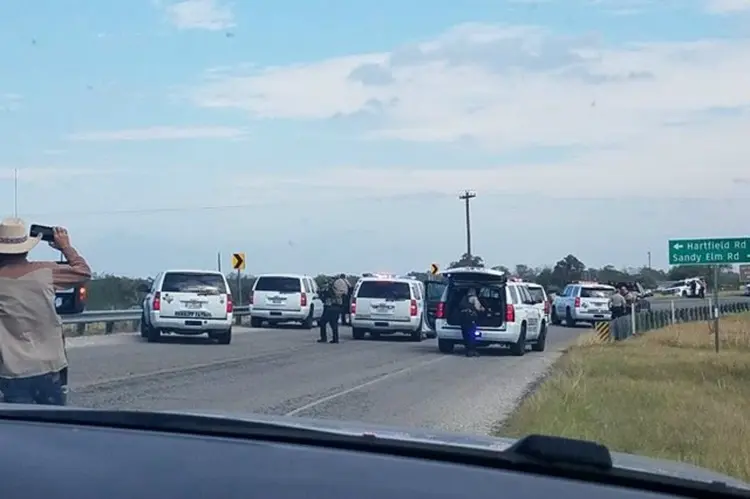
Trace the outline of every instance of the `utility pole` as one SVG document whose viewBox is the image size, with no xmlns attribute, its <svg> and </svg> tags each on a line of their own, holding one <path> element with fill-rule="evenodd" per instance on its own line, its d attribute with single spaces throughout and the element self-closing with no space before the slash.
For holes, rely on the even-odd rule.
<svg viewBox="0 0 750 499">
<path fill-rule="evenodd" d="M 17 218 L 18 216 L 18 170 L 16 167 L 14 170 L 14 217 Z"/>
<path fill-rule="evenodd" d="M 651 252 L 649 251 L 647 252 L 648 260 L 648 268 L 650 269 L 652 268 L 651 261 Z"/>
<path fill-rule="evenodd" d="M 470 206 L 470 200 L 477 197 L 476 193 L 466 190 L 463 194 L 459 196 L 459 199 L 465 201 L 466 231 L 466 236 L 467 248 L 466 252 L 469 257 L 473 256 L 472 255 L 471 244 L 471 229 Z"/>
</svg>

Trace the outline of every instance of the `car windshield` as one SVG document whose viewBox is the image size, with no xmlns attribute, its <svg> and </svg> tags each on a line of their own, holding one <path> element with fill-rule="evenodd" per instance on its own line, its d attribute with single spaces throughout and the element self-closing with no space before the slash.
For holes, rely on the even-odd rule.
<svg viewBox="0 0 750 499">
<path fill-rule="evenodd" d="M 161 289 L 162 292 L 192 293 L 196 292 L 214 294 L 226 293 L 227 291 L 223 277 L 217 274 L 181 273 L 170 272 L 165 274 Z"/>
<path fill-rule="evenodd" d="M 615 290 L 614 288 L 602 287 L 581 287 L 580 298 L 609 298 L 614 294 Z"/>
<path fill-rule="evenodd" d="M 274 276 L 260 276 L 255 283 L 255 291 L 273 291 L 283 293 L 296 293 L 301 291 L 301 280 L 298 278 Z"/>
<path fill-rule="evenodd" d="M 409 285 L 407 283 L 382 280 L 375 281 L 363 281 L 357 293 L 357 298 L 400 300 L 411 300 Z"/>
<path fill-rule="evenodd" d="M 750 0 L 584 1 L 513 0 L 449 2 L 170 0 L 6 1 L 0 11 L 0 201 L 0 401 L 44 400 L 42 380 L 54 380 L 55 401 L 78 407 L 280 416 L 510 438 L 536 433 L 586 438 L 621 451 L 698 465 L 750 481 L 750 295 L 743 285 L 750 268 L 747 208 L 750 204 Z M 622 306 L 618 282 L 634 291 Z M 405 487 L 408 480 L 383 477 L 388 486 Z M 225 461 L 216 455 L 216 479 L 221 480 Z M 66 386 L 57 375 L 63 365 L 70 376 Z"/>
</svg>

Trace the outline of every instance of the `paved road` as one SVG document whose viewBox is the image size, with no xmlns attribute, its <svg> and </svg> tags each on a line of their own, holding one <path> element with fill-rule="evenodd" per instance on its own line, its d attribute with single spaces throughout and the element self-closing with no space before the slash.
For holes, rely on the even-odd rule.
<svg viewBox="0 0 750 499">
<path fill-rule="evenodd" d="M 72 339 L 68 350 L 71 363 L 71 404 L 80 406 L 161 410 L 202 409 L 261 413 L 347 420 L 478 433 L 487 433 L 496 421 L 506 416 L 531 383 L 553 363 L 566 345 L 588 329 L 552 327 L 549 332 L 547 352 L 541 353 L 528 352 L 523 358 L 512 357 L 501 349 L 488 349 L 480 358 L 470 359 L 459 354 L 443 355 L 438 352 L 435 339 L 414 343 L 399 339 L 352 341 L 349 328 L 343 328 L 341 344 L 316 344 L 316 332 L 297 329 L 239 329 L 231 346 L 214 345 L 201 338 L 170 338 L 162 344 L 147 344 L 134 334 Z"/>
<path fill-rule="evenodd" d="M 652 310 L 670 310 L 671 306 L 670 302 L 674 301 L 676 308 L 686 308 L 695 307 L 708 304 L 708 297 L 704 300 L 696 298 L 673 298 L 675 299 L 661 298 L 651 299 Z M 726 296 L 718 298 L 720 303 L 745 303 L 750 304 L 750 297 L 740 296 Z"/>
</svg>

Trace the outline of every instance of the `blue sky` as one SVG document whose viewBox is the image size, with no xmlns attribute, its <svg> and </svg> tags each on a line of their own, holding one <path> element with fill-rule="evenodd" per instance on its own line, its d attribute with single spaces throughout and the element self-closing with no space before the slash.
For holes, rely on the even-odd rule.
<svg viewBox="0 0 750 499">
<path fill-rule="evenodd" d="M 246 251 L 250 271 L 357 272 L 379 269 L 406 271 L 456 259 L 464 245 L 460 190 L 474 188 L 474 248 L 491 264 L 550 264 L 570 252 L 592 265 L 642 266 L 649 250 L 656 265 L 665 265 L 667 238 L 746 235 L 745 211 L 750 175 L 747 167 L 750 93 L 750 0 L 628 0 L 397 2 L 305 1 L 252 2 L 137 0 L 103 2 L 32 0 L 6 6 L 0 21 L 0 135 L 0 194 L 7 216 L 13 213 L 13 170 L 20 170 L 18 210 L 30 222 L 68 225 L 78 246 L 99 271 L 144 275 L 169 267 L 212 267 L 218 252 Z"/>
</svg>

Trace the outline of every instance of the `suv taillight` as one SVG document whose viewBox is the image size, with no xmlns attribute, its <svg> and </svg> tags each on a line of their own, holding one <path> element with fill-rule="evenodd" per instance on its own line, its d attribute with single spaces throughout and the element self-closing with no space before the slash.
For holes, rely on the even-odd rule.
<svg viewBox="0 0 750 499">
<path fill-rule="evenodd" d="M 440 302 L 438 303 L 436 311 L 436 316 L 435 314 L 436 319 L 444 319 L 445 317 L 445 302 Z"/>
<path fill-rule="evenodd" d="M 511 323 L 515 322 L 515 309 L 513 305 L 511 304 L 507 304 L 506 307 L 505 321 Z"/>
<path fill-rule="evenodd" d="M 154 295 L 152 302 L 152 310 L 155 311 L 160 311 L 161 301 L 160 292 L 155 292 Z"/>
<path fill-rule="evenodd" d="M 581 299 L 580 297 L 576 297 L 575 299 L 574 306 L 575 308 L 579 308 L 581 305 Z"/>
<path fill-rule="evenodd" d="M 85 303 L 87 295 L 87 291 L 85 287 L 81 286 L 78 291 L 79 295 L 79 299 L 81 303 Z"/>
<path fill-rule="evenodd" d="M 249 296 L 249 305 L 253 305 L 254 303 L 254 292 L 251 292 Z"/>
<path fill-rule="evenodd" d="M 417 301 L 413 299 L 412 299 L 410 303 L 410 316 L 415 318 L 418 314 L 418 308 Z"/>
<path fill-rule="evenodd" d="M 307 306 L 307 297 L 306 293 L 302 292 L 300 295 L 300 306 L 303 307 Z"/>
<path fill-rule="evenodd" d="M 356 314 L 356 300 L 354 300 L 351 302 L 350 309 L 350 314 Z"/>
<path fill-rule="evenodd" d="M 547 300 L 545 300 L 544 305 L 544 312 L 545 314 L 549 314 L 550 312 L 550 302 Z"/>
<path fill-rule="evenodd" d="M 227 297 L 226 306 L 226 313 L 232 313 L 233 311 L 233 302 L 231 294 L 227 294 L 226 299 Z"/>
</svg>

